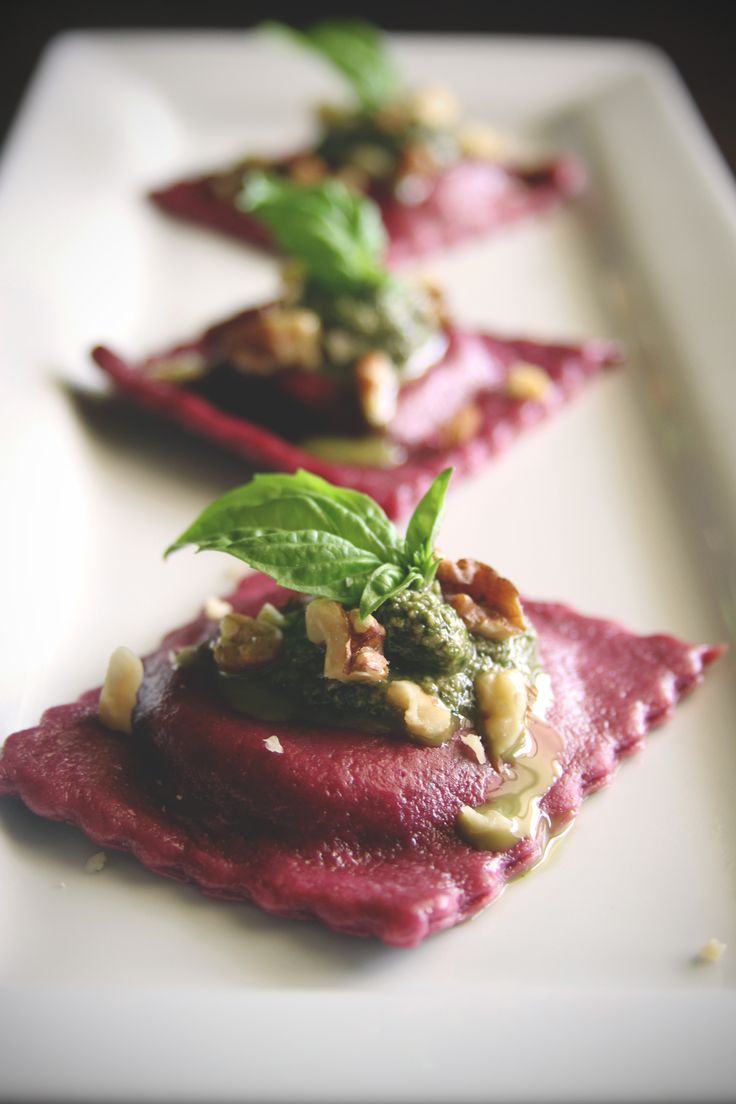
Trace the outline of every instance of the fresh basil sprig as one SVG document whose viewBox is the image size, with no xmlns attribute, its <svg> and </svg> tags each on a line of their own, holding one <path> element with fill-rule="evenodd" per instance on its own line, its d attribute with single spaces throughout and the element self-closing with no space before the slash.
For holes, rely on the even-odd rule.
<svg viewBox="0 0 736 1104">
<path fill-rule="evenodd" d="M 251 171 L 246 174 L 243 187 L 236 201 L 238 206 L 266 225 L 282 251 L 301 262 L 313 282 L 333 291 L 356 290 L 381 284 L 389 278 L 383 259 L 387 242 L 386 233 L 378 207 L 373 201 L 334 179 L 310 186 L 296 184 L 286 178 L 258 171 Z"/>
<path fill-rule="evenodd" d="M 379 29 L 369 23 L 355 19 L 337 19 L 320 22 L 303 31 L 277 23 L 266 24 L 264 29 L 273 29 L 287 35 L 298 44 L 315 52 L 335 67 L 349 82 L 363 108 L 371 112 L 396 96 L 399 86 L 398 72 L 386 48 L 385 40 Z"/>
<path fill-rule="evenodd" d="M 384 602 L 407 588 L 424 588 L 433 580 L 439 561 L 434 546 L 451 472 L 449 468 L 436 478 L 411 517 L 405 539 L 371 497 L 358 492 L 337 487 L 302 469 L 295 474 L 258 474 L 248 485 L 230 491 L 212 503 L 188 529 L 166 550 L 167 555 L 188 545 L 226 552 L 271 576 L 279 584 L 309 595 L 331 598 L 351 607 L 358 607 L 364 619 Z"/>
</svg>

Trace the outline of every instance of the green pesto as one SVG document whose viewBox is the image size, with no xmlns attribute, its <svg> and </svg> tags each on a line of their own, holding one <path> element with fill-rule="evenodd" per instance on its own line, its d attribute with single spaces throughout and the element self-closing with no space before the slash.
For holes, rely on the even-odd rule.
<svg viewBox="0 0 736 1104">
<path fill-rule="evenodd" d="M 325 334 L 325 346 L 328 363 L 340 370 L 353 363 L 368 351 L 381 350 L 387 354 L 400 374 L 411 367 L 410 362 L 439 332 L 434 304 L 429 294 L 422 288 L 399 279 L 389 278 L 378 286 L 366 287 L 359 293 L 344 292 L 335 295 L 307 282 L 299 304 L 314 311 L 320 316 Z"/>
<path fill-rule="evenodd" d="M 407 591 L 381 606 L 376 617 L 386 628 L 385 653 L 390 663 L 390 680 L 409 679 L 442 700 L 454 714 L 457 725 L 474 726 L 478 720 L 473 681 L 482 671 L 515 665 L 531 680 L 537 668 L 536 635 L 532 629 L 504 641 L 490 641 L 471 635 L 450 606 L 443 601 L 436 586 L 424 591 Z M 345 726 L 372 732 L 404 733 L 401 712 L 386 700 L 387 682 L 370 683 L 340 682 L 323 678 L 324 649 L 311 643 L 306 636 L 303 604 L 299 603 L 284 611 L 283 645 L 275 660 L 236 675 L 219 672 L 210 658 L 211 667 L 226 701 L 232 708 L 262 720 Z"/>
<path fill-rule="evenodd" d="M 370 177 L 388 181 L 396 174 L 407 148 L 421 147 L 426 151 L 437 171 L 459 160 L 460 151 L 455 134 L 450 129 L 430 128 L 417 123 L 410 123 L 394 130 L 381 126 L 374 113 L 359 112 L 330 120 L 315 151 L 335 172 L 349 165 L 367 172 Z"/>
</svg>

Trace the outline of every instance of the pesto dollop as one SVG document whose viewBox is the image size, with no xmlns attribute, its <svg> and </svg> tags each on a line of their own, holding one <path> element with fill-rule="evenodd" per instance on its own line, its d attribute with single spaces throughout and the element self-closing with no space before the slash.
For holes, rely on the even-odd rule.
<svg viewBox="0 0 736 1104">
<path fill-rule="evenodd" d="M 317 313 L 321 321 L 327 369 L 340 370 L 354 363 L 367 353 L 378 349 L 389 357 L 400 378 L 418 374 L 443 356 L 446 341 L 437 346 L 437 337 L 441 336 L 436 304 L 429 292 L 419 285 L 402 280 L 391 278 L 376 286 L 367 286 L 359 291 L 345 291 L 335 294 L 309 282 L 305 284 L 298 305 Z"/>
<path fill-rule="evenodd" d="M 349 113 L 331 112 L 323 122 L 323 132 L 314 152 L 334 172 L 349 166 L 370 179 L 394 187 L 402 174 L 408 169 L 407 151 L 414 151 L 418 161 L 417 167 L 435 173 L 457 161 L 461 154 L 455 130 L 451 127 L 430 126 L 413 117 L 399 104 L 394 108 L 385 108 L 377 112 L 363 111 Z"/>
<path fill-rule="evenodd" d="M 536 635 L 532 628 L 502 640 L 489 640 L 472 635 L 450 605 L 443 600 L 438 585 L 422 590 L 408 590 L 389 600 L 377 611 L 377 620 L 385 630 L 385 654 L 389 662 L 389 679 L 370 683 L 326 679 L 323 674 L 325 651 L 308 639 L 305 623 L 305 604 L 299 600 L 284 609 L 283 642 L 276 659 L 235 673 L 219 670 L 209 652 L 208 661 L 219 690 L 232 708 L 261 720 L 276 721 L 297 720 L 301 723 L 355 728 L 365 731 L 406 735 L 402 712 L 388 700 L 387 691 L 392 682 L 408 680 L 443 703 L 453 716 L 454 727 L 475 727 L 480 721 L 474 686 L 477 676 L 487 670 L 517 667 L 531 683 L 537 670 Z"/>
</svg>

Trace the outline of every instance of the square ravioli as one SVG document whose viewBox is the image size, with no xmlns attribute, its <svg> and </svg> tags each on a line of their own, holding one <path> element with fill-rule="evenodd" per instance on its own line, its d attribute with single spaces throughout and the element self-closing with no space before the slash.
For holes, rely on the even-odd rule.
<svg viewBox="0 0 736 1104">
<path fill-rule="evenodd" d="M 540 805 L 540 820 L 547 830 L 490 851 L 477 847 L 457 832 L 462 809 L 482 807 L 503 781 L 502 773 L 459 730 L 439 746 L 422 746 L 385 734 L 305 723 L 254 720 L 225 705 L 201 670 L 172 662 L 173 655 L 212 639 L 216 629 L 210 611 L 170 634 L 146 661 L 131 734 L 109 730 L 99 716 L 100 690 L 90 691 L 75 703 L 50 709 L 36 728 L 9 737 L 0 755 L 0 793 L 18 796 L 39 815 L 77 825 L 100 847 L 128 850 L 153 872 L 196 885 L 209 896 L 250 902 L 279 916 L 317 919 L 337 931 L 377 938 L 392 946 L 408 947 L 477 913 L 499 895 L 509 880 L 534 866 L 543 856 L 546 840 L 574 819 L 584 798 L 611 780 L 621 759 L 641 749 L 648 731 L 668 719 L 681 697 L 696 687 L 721 648 L 689 645 L 668 635 L 638 636 L 609 621 L 585 617 L 562 604 L 527 602 L 524 610 L 536 630 L 550 692 L 544 718 L 532 721 L 539 740 L 552 730 L 560 748 L 559 773 Z M 228 602 L 237 614 L 254 617 L 266 604 L 282 609 L 293 595 L 260 574 L 246 578 Z"/>
</svg>

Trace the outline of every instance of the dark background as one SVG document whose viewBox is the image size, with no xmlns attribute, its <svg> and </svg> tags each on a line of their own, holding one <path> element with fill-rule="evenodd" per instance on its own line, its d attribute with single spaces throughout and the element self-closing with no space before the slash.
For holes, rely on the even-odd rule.
<svg viewBox="0 0 736 1104">
<path fill-rule="evenodd" d="M 44 46 L 60 30 L 83 28 L 152 28 L 185 27 L 245 28 L 265 19 L 285 19 L 300 25 L 333 14 L 353 14 L 369 18 L 390 30 L 471 31 L 503 34 L 560 35 L 637 38 L 659 46 L 673 59 L 731 168 L 736 172 L 736 127 L 733 120 L 736 97 L 736 40 L 728 25 L 736 22 L 736 2 L 729 0 L 679 3 L 641 0 L 603 3 L 539 0 L 535 2 L 483 0 L 450 0 L 444 3 L 384 3 L 300 4 L 279 2 L 227 3 L 215 0 L 197 4 L 108 0 L 104 3 L 80 0 L 67 0 L 61 3 L 12 4 L 4 9 L 4 31 L 0 45 L 0 143 L 4 136 Z"/>
</svg>

